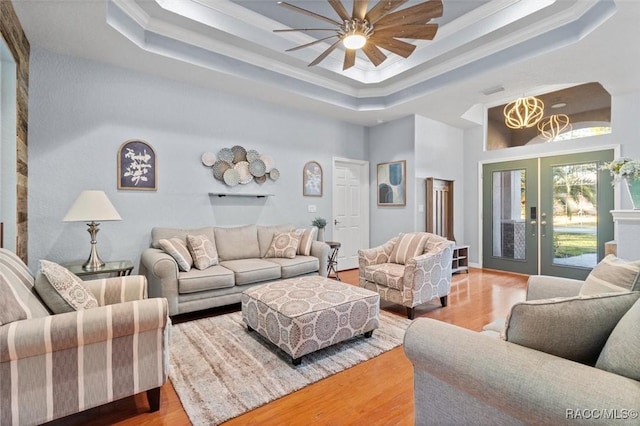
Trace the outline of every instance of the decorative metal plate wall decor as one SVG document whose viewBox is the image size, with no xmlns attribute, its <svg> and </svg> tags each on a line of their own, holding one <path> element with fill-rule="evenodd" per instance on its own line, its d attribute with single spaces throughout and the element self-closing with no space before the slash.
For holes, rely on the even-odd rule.
<svg viewBox="0 0 640 426">
<path fill-rule="evenodd" d="M 147 143 L 141 140 L 128 140 L 121 145 L 118 151 L 117 166 L 118 179 L 117 184 L 119 190 L 148 190 L 153 191 L 157 190 L 157 159 L 154 149 Z"/>
<path fill-rule="evenodd" d="M 217 154 L 206 152 L 201 157 L 203 165 L 212 168 L 212 173 L 215 179 L 223 182 L 229 186 L 234 186 L 239 184 L 243 185 L 254 181 L 260 184 L 264 183 L 268 178 L 274 181 L 280 177 L 280 172 L 275 167 L 275 162 L 271 156 L 262 154 L 255 150 L 247 150 L 241 146 L 237 145 L 230 148 L 223 148 L 219 150 Z"/>
</svg>

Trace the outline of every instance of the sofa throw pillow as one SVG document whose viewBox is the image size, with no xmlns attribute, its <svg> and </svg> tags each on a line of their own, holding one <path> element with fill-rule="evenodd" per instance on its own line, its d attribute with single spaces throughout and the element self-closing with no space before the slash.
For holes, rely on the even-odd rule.
<svg viewBox="0 0 640 426">
<path fill-rule="evenodd" d="M 187 245 L 193 260 L 194 265 L 197 269 L 202 270 L 218 264 L 219 262 L 218 254 L 214 245 L 208 237 L 204 235 L 187 235 Z"/>
<path fill-rule="evenodd" d="M 291 232 L 276 233 L 273 238 L 271 245 L 268 250 L 265 257 L 268 258 L 295 258 L 298 249 L 300 237 L 296 231 L 289 231 Z"/>
<path fill-rule="evenodd" d="M 300 236 L 300 240 L 297 252 L 298 255 L 309 256 L 311 252 L 311 248 L 313 241 L 317 239 L 318 228 L 314 226 L 307 229 L 304 228 L 295 230 Z"/>
<path fill-rule="evenodd" d="M 186 272 L 188 272 L 193 264 L 193 260 L 185 243 L 185 242 L 178 238 L 171 238 L 169 239 L 160 239 L 159 242 L 160 247 L 168 254 L 174 258 L 177 263 L 180 270 Z"/>
<path fill-rule="evenodd" d="M 40 260 L 40 273 L 36 279 L 35 283 L 35 287 L 38 294 L 50 310 L 56 314 L 97 307 L 99 306 L 97 300 L 84 285 L 82 280 L 67 269 L 53 262 L 45 260 Z"/>
<path fill-rule="evenodd" d="M 589 365 L 594 365 L 611 332 L 622 317 L 640 297 L 640 292 L 628 292 L 564 298 L 535 300 L 515 304 L 507 317 L 503 339 L 516 344 Z"/>
<path fill-rule="evenodd" d="M 587 277 L 580 291 L 580 295 L 584 295 L 615 292 L 640 291 L 640 261 L 636 261 L 628 262 L 613 255 L 609 254 L 597 264 Z"/>
<path fill-rule="evenodd" d="M 601 369 L 630 378 L 640 382 L 640 364 L 638 361 L 638 354 L 640 354 L 640 311 L 640 302 L 636 302 L 625 314 L 618 323 L 610 335 L 596 363 L 595 367 Z"/>
<path fill-rule="evenodd" d="M 3 274 L 0 274 L 0 326 L 6 324 L 16 321 L 27 319 L 27 312 L 24 308 L 18 296 Z"/>
<path fill-rule="evenodd" d="M 390 256 L 389 263 L 403 264 L 403 265 L 413 258 L 422 254 L 424 249 L 424 246 L 427 240 L 427 235 L 424 233 L 412 233 L 408 234 L 402 234 L 393 249 Z"/>
</svg>

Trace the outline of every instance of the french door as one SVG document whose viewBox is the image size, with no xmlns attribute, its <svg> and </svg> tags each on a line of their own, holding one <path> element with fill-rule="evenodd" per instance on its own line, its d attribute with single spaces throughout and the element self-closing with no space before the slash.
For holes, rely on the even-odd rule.
<svg viewBox="0 0 640 426">
<path fill-rule="evenodd" d="M 600 151 L 487 164 L 483 166 L 483 267 L 527 274 L 544 274 L 579 279 L 583 279 L 604 255 L 604 243 L 613 239 L 613 221 L 610 212 L 613 208 L 613 190 L 608 172 L 599 170 L 602 164 L 613 159 L 613 150 Z"/>
</svg>

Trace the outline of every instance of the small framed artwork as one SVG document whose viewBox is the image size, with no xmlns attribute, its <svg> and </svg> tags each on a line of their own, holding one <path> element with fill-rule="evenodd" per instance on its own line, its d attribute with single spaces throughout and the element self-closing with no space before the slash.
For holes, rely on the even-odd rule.
<svg viewBox="0 0 640 426">
<path fill-rule="evenodd" d="M 380 206 L 406 206 L 406 160 L 377 164 L 377 204 Z"/>
<path fill-rule="evenodd" d="M 321 197 L 323 194 L 323 177 L 322 168 L 318 162 L 314 161 L 310 161 L 305 164 L 303 170 L 303 196 L 316 196 Z"/>
<path fill-rule="evenodd" d="M 117 166 L 118 190 L 146 190 L 153 191 L 157 190 L 157 158 L 154 149 L 147 143 L 141 140 L 128 140 L 121 145 L 118 151 Z"/>
</svg>

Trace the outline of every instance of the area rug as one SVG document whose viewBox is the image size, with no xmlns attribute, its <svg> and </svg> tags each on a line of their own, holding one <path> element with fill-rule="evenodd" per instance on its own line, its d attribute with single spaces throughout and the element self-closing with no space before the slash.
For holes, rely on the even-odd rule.
<svg viewBox="0 0 640 426">
<path fill-rule="evenodd" d="M 410 320 L 382 311 L 380 315 L 380 325 L 371 338 L 356 337 L 303 357 L 301 365 L 294 367 L 289 356 L 266 341 L 257 332 L 249 333 L 239 312 L 177 324 L 172 327 L 170 345 L 170 378 L 186 412 L 194 425 L 207 425 L 218 424 L 235 417 L 399 346 Z"/>
</svg>

